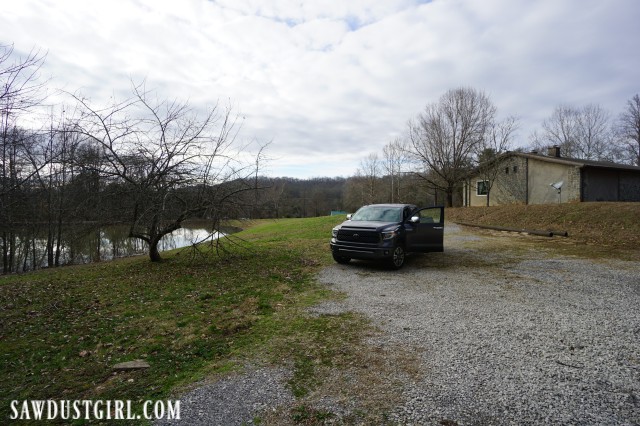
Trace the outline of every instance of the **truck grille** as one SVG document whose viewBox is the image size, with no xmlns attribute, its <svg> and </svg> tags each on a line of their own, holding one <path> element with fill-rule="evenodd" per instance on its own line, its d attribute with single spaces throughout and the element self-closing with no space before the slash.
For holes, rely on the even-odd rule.
<svg viewBox="0 0 640 426">
<path fill-rule="evenodd" d="M 368 231 L 349 229 L 340 229 L 338 232 L 337 239 L 338 241 L 349 242 L 366 243 L 371 244 L 375 244 L 379 243 L 380 239 L 380 233 L 373 231 Z"/>
</svg>

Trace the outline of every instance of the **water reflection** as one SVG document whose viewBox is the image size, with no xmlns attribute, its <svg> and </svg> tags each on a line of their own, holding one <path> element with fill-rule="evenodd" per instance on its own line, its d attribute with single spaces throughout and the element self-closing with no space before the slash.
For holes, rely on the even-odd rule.
<svg viewBox="0 0 640 426">
<path fill-rule="evenodd" d="M 147 243 L 139 239 L 128 237 L 129 227 L 118 227 L 114 226 L 99 231 L 94 237 L 94 241 L 99 241 L 99 244 L 94 245 L 96 248 L 95 252 L 91 253 L 91 238 L 89 238 L 89 246 L 76 256 L 73 263 L 86 263 L 92 261 L 105 261 L 120 257 L 145 254 L 148 252 L 148 248 Z M 159 243 L 159 251 L 166 251 L 208 241 L 219 237 L 219 233 L 216 232 L 212 234 L 209 230 L 202 228 L 195 228 L 183 227 L 170 234 L 164 236 Z"/>
<path fill-rule="evenodd" d="M 147 243 L 139 239 L 127 237 L 130 229 L 126 226 L 110 226 L 105 228 L 94 230 L 89 228 L 75 227 L 67 229 L 63 232 L 60 242 L 55 241 L 53 252 L 58 254 L 58 265 L 81 264 L 93 262 L 107 261 L 117 258 L 149 253 Z M 16 248 L 11 271 L 28 271 L 33 269 L 36 264 L 38 269 L 54 265 L 48 257 L 46 236 L 38 235 L 34 237 L 25 233 L 21 235 L 15 235 L 14 239 Z M 225 234 L 211 231 L 201 227 L 194 227 L 186 226 L 163 237 L 159 244 L 159 251 L 166 251 L 212 240 Z"/>
</svg>

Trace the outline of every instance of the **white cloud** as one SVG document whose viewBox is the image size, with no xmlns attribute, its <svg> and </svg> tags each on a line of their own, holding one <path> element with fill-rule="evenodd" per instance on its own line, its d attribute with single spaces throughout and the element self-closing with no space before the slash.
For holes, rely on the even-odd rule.
<svg viewBox="0 0 640 426">
<path fill-rule="evenodd" d="M 617 114 L 628 98 L 640 91 L 637 78 L 640 58 L 634 54 L 640 30 L 635 21 L 640 14 L 640 4 L 634 0 L 547 0 L 532 2 L 525 0 L 436 0 L 432 2 L 359 0 L 355 1 L 302 2 L 291 0 L 162 1 L 148 0 L 106 2 L 31 0 L 5 2 L 0 19 L 0 41 L 16 43 L 16 48 L 26 52 L 34 46 L 49 50 L 45 72 L 52 74 L 56 85 L 72 91 L 77 89 L 99 102 L 114 93 L 122 97 L 130 87 L 130 78 L 158 89 L 164 97 L 188 99 L 196 106 L 231 100 L 245 117 L 241 137 L 274 142 L 269 148 L 272 174 L 298 173 L 302 176 L 354 174 L 360 159 L 370 152 L 381 152 L 382 146 L 404 131 L 407 121 L 449 89 L 464 85 L 487 91 L 502 113 L 522 116 L 521 144 L 527 143 L 527 135 L 560 103 L 578 104 L 599 103 Z"/>
</svg>

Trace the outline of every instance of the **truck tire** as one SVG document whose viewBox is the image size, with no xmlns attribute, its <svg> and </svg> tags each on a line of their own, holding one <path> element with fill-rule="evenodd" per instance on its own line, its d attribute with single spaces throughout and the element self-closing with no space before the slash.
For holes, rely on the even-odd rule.
<svg viewBox="0 0 640 426">
<path fill-rule="evenodd" d="M 400 269 L 404 265 L 405 259 L 406 254 L 403 246 L 399 245 L 394 248 L 392 255 L 390 259 L 390 264 L 391 268 L 396 270 Z"/>
</svg>

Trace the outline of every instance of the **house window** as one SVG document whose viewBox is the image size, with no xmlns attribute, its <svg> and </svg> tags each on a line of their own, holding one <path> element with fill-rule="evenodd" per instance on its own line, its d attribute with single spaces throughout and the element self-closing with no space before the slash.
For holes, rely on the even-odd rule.
<svg viewBox="0 0 640 426">
<path fill-rule="evenodd" d="M 518 171 L 518 167 L 519 166 L 515 165 L 513 167 L 513 173 L 517 173 Z"/>
<path fill-rule="evenodd" d="M 505 174 L 509 174 L 509 167 L 506 167 L 505 170 Z"/>
<path fill-rule="evenodd" d="M 488 182 L 486 181 L 477 181 L 477 183 L 476 187 L 477 191 L 476 195 L 479 196 L 486 196 L 488 192 Z"/>
</svg>

